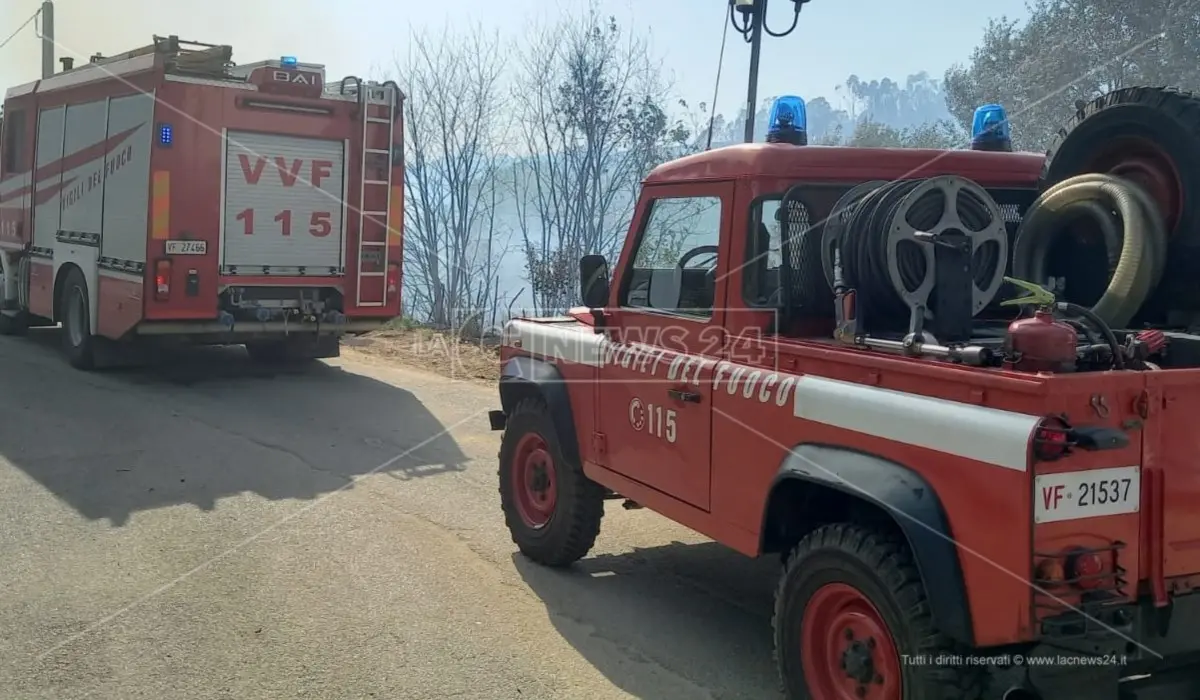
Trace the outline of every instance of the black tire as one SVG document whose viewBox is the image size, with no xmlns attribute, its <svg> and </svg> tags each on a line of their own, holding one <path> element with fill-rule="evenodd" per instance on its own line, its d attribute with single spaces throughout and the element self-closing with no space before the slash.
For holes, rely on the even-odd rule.
<svg viewBox="0 0 1200 700">
<path fill-rule="evenodd" d="M 777 665 L 788 700 L 826 700 L 819 692 L 822 663 L 814 663 L 811 675 L 805 669 L 803 634 L 806 615 L 813 615 L 809 623 L 825 635 L 817 639 L 841 639 L 853 651 L 849 670 L 871 677 L 867 683 L 882 686 L 889 683 L 900 692 L 893 696 L 905 700 L 975 700 L 983 697 L 987 687 L 987 670 L 963 665 L 915 662 L 919 656 L 927 660 L 942 654 L 967 653 L 935 629 L 923 584 L 905 541 L 896 535 L 855 524 L 832 524 L 813 531 L 796 546 L 787 561 L 777 592 L 773 625 Z M 858 596 L 880 623 L 886 639 L 847 637 L 841 627 L 826 618 L 831 594 Z M 833 644 L 816 644 L 810 639 L 810 653 L 823 661 L 834 658 L 844 661 L 851 657 L 822 655 Z M 890 666 L 894 680 L 885 679 L 881 655 L 889 653 L 894 662 Z M 862 663 L 864 652 L 879 668 Z M 849 672 L 838 669 L 826 677 Z"/>
<path fill-rule="evenodd" d="M 95 340 L 90 329 L 90 299 L 83 273 L 77 268 L 72 268 L 68 273 L 61 290 L 61 296 L 58 302 L 59 318 L 62 324 L 62 338 L 63 350 L 70 364 L 78 369 L 90 370 L 95 368 Z"/>
<path fill-rule="evenodd" d="M 565 455 L 549 409 L 540 397 L 521 400 L 509 416 L 500 449 L 499 488 L 502 509 L 514 543 L 525 556 L 538 563 L 553 567 L 565 567 L 582 558 L 591 550 L 599 533 L 604 512 L 604 488 L 584 475 L 577 455 Z M 550 463 L 544 467 L 553 486 L 553 502 L 541 523 L 530 518 L 523 494 L 529 493 L 516 472 L 529 467 L 518 467 L 516 463 L 529 443 L 540 443 Z"/>
<path fill-rule="evenodd" d="M 1058 133 L 1048 149 L 1041 176 L 1041 190 L 1072 176 L 1089 172 L 1105 172 L 1130 177 L 1142 183 L 1157 201 L 1166 221 L 1171 248 L 1168 264 L 1160 291 L 1178 307 L 1200 304 L 1200 290 L 1196 290 L 1191 272 L 1200 261 L 1200 202 L 1191 194 L 1200 191 L 1200 98 L 1188 92 L 1166 87 L 1131 87 L 1112 92 L 1081 106 L 1073 117 Z M 1144 167 L 1136 163 L 1163 163 L 1156 169 L 1176 186 L 1158 185 L 1144 176 Z"/>
</svg>

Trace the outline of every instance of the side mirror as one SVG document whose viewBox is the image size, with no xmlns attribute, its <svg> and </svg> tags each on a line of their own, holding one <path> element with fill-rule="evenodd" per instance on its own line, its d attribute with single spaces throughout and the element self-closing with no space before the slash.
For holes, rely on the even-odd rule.
<svg viewBox="0 0 1200 700">
<path fill-rule="evenodd" d="M 606 258 L 602 255 L 594 254 L 582 256 L 579 265 L 582 303 L 589 308 L 602 308 L 607 305 L 609 294 L 609 270 Z"/>
</svg>

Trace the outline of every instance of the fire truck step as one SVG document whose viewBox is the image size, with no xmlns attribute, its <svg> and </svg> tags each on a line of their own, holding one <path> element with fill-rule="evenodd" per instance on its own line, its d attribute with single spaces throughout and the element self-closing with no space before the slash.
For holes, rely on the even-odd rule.
<svg viewBox="0 0 1200 700">
<path fill-rule="evenodd" d="M 388 212 L 384 211 L 363 211 L 360 213 L 364 216 L 387 216 Z"/>
<path fill-rule="evenodd" d="M 379 149 L 367 148 L 363 151 L 369 154 L 390 155 L 391 153 L 388 149 Z"/>
<path fill-rule="evenodd" d="M 364 180 L 363 183 L 365 185 L 384 185 L 382 186 L 390 185 L 390 182 L 386 180 Z"/>
<path fill-rule="evenodd" d="M 386 246 L 388 242 L 384 241 L 362 241 L 361 244 L 363 246 Z"/>
<path fill-rule="evenodd" d="M 375 123 L 390 124 L 391 120 L 385 118 L 373 117 L 367 117 L 366 120 L 368 122 Z"/>
<path fill-rule="evenodd" d="M 381 272 L 360 272 L 359 275 L 361 277 L 383 277 L 387 273 Z"/>
</svg>

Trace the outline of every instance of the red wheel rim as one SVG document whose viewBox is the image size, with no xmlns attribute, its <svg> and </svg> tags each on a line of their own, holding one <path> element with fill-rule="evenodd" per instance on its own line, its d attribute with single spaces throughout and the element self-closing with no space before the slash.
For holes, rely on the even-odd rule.
<svg viewBox="0 0 1200 700">
<path fill-rule="evenodd" d="M 1158 205 L 1165 221 L 1168 233 L 1173 231 L 1179 220 L 1184 199 L 1182 183 L 1173 161 L 1168 154 L 1148 139 L 1134 136 L 1114 139 L 1106 145 L 1098 156 L 1093 159 L 1085 171 L 1104 172 L 1129 179 L 1145 188 Z"/>
<path fill-rule="evenodd" d="M 521 438 L 514 452 L 512 464 L 512 485 L 515 503 L 519 516 L 528 527 L 537 529 L 545 526 L 553 516 L 557 495 L 555 466 L 545 439 L 535 433 L 528 433 Z"/>
<path fill-rule="evenodd" d="M 801 627 L 801 661 L 808 689 L 813 700 L 901 700 L 902 684 L 899 655 L 887 626 L 877 608 L 857 589 L 843 583 L 831 583 L 819 588 L 807 603 Z"/>
</svg>

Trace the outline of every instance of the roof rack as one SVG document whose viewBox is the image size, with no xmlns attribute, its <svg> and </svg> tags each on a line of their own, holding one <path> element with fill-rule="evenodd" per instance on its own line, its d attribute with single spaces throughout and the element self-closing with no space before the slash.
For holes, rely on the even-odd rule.
<svg viewBox="0 0 1200 700">
<path fill-rule="evenodd" d="M 101 65 L 113 62 L 150 54 L 158 54 L 163 56 L 165 69 L 171 73 L 225 79 L 230 78 L 229 69 L 232 65 L 232 47 L 228 45 L 219 45 L 179 39 L 175 34 L 165 37 L 153 35 L 153 44 L 112 56 L 103 56 L 98 53 L 90 57 L 88 65 Z"/>
<path fill-rule="evenodd" d="M 232 65 L 232 47 L 228 45 L 218 45 L 182 40 L 177 36 L 160 37 L 156 35 L 154 39 L 157 51 L 166 55 L 166 68 L 168 72 L 210 77 L 229 78 L 229 69 Z"/>
</svg>

